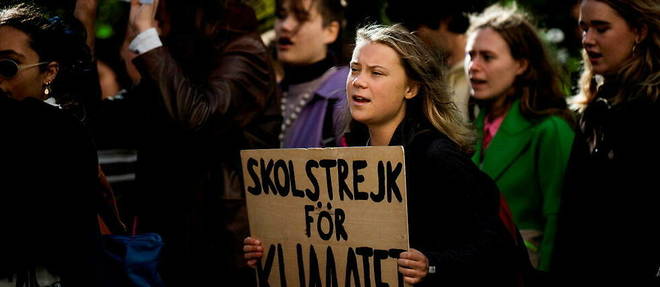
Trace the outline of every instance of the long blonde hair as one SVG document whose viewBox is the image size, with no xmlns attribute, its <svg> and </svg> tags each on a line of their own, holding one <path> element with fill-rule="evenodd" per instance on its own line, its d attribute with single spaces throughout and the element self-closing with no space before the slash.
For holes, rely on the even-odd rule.
<svg viewBox="0 0 660 287">
<path fill-rule="evenodd" d="M 643 99 L 656 103 L 660 90 L 660 59 L 658 55 L 660 55 L 660 7 L 657 0 L 595 0 L 606 4 L 615 11 L 625 20 L 629 27 L 638 31 L 646 31 L 646 37 L 636 44 L 634 50 L 613 75 L 607 77 L 604 81 L 610 85 L 612 81 L 616 86 L 615 93 L 609 101 L 613 104 L 618 104 L 632 100 Z M 584 68 L 580 81 L 580 90 L 578 95 L 572 99 L 574 107 L 581 110 L 596 98 L 597 86 L 602 83 L 593 72 L 585 52 L 583 50 Z"/>
<path fill-rule="evenodd" d="M 463 150 L 469 152 L 473 148 L 474 134 L 464 121 L 461 115 L 452 100 L 446 79 L 446 68 L 438 56 L 433 54 L 423 41 L 400 25 L 387 26 L 383 25 L 370 25 L 357 30 L 356 43 L 363 41 L 379 43 L 392 48 L 398 55 L 409 80 L 415 82 L 419 88 L 417 96 L 407 101 L 406 116 L 412 116 L 422 113 L 428 121 L 438 130 L 445 134 Z"/>
</svg>

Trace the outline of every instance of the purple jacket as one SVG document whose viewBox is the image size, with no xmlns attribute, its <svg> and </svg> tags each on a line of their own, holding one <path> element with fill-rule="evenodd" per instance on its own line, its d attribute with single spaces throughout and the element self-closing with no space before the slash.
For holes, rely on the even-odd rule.
<svg viewBox="0 0 660 287">
<path fill-rule="evenodd" d="M 309 101 L 302 109 L 298 116 L 286 130 L 282 143 L 282 148 L 296 148 L 338 146 L 348 117 L 348 108 L 346 104 L 346 81 L 349 71 L 348 67 L 338 67 L 331 75 L 326 75 L 327 79 L 320 84 Z M 323 137 L 324 121 L 329 110 L 333 113 L 332 117 L 333 121 L 332 128 L 334 136 L 324 140 L 334 141 L 334 143 L 323 143 Z M 327 107 L 330 104 L 334 104 L 332 108 Z"/>
</svg>

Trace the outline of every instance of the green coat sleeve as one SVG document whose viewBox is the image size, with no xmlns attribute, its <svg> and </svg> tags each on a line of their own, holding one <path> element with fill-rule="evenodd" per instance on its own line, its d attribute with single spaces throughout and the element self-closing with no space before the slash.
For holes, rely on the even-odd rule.
<svg viewBox="0 0 660 287">
<path fill-rule="evenodd" d="M 544 236 L 539 250 L 540 256 L 539 269 L 549 271 L 551 255 L 553 251 L 554 244 L 557 226 L 557 215 L 559 208 L 561 190 L 563 185 L 565 172 L 571 149 L 574 137 L 574 132 L 567 122 L 557 117 L 552 117 L 543 122 L 541 127 L 539 127 L 538 158 L 536 162 L 537 166 L 539 187 L 542 193 L 543 199 L 543 214 L 545 221 Z"/>
</svg>

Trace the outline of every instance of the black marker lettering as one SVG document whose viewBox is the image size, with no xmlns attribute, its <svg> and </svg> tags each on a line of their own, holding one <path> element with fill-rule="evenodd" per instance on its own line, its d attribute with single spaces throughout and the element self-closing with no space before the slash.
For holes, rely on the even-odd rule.
<svg viewBox="0 0 660 287">
<path fill-rule="evenodd" d="M 320 166 L 325 168 L 326 170 L 326 176 L 327 188 L 328 196 L 330 200 L 333 200 L 333 190 L 332 185 L 333 187 L 331 173 L 331 168 L 336 166 L 336 161 L 334 160 L 325 159 L 320 161 Z"/>
<path fill-rule="evenodd" d="M 285 161 L 280 159 L 276 161 L 274 171 L 275 184 L 280 195 L 284 197 L 288 195 L 290 186 L 289 177 L 287 167 Z M 284 178 L 284 184 L 281 183 L 281 178 Z"/>
<path fill-rule="evenodd" d="M 269 161 L 267 167 L 263 159 L 260 159 L 260 166 L 261 176 L 263 191 L 266 194 L 268 194 L 270 189 L 272 189 L 274 194 L 275 192 L 276 194 L 276 189 L 274 184 L 272 180 L 271 179 L 271 174 L 273 167 L 273 163 L 272 159 L 270 160 Z"/>
<path fill-rule="evenodd" d="M 305 192 L 308 199 L 312 201 L 317 201 L 319 198 L 319 192 L 320 194 L 318 182 L 312 171 L 312 168 L 318 168 L 319 166 L 317 162 L 313 160 L 308 160 L 306 164 L 306 173 L 308 177 L 314 188 L 314 189 L 313 193 L 310 189 L 306 189 Z"/>
<path fill-rule="evenodd" d="M 357 260 L 354 252 L 352 248 L 350 246 L 348 250 L 345 278 L 345 287 L 351 287 L 351 275 L 353 275 L 353 282 L 355 282 L 355 287 L 361 287 L 361 286 L 357 264 Z"/>
<path fill-rule="evenodd" d="M 389 284 L 382 282 L 381 274 L 382 270 L 381 265 L 381 260 L 389 258 L 388 257 L 388 252 L 385 250 L 376 249 L 375 251 L 374 249 L 374 275 L 375 283 L 376 287 L 389 287 Z"/>
<path fill-rule="evenodd" d="M 373 249 L 368 247 L 359 247 L 355 249 L 357 254 L 362 256 L 363 260 L 364 276 L 365 287 L 371 287 L 370 282 L 371 284 L 370 277 L 370 268 L 369 259 L 373 254 Z"/>
<path fill-rule="evenodd" d="M 291 188 L 292 196 L 297 197 L 301 197 L 301 198 L 305 196 L 305 194 L 302 190 L 298 190 L 296 186 L 295 173 L 293 163 L 290 159 L 288 162 L 288 167 L 291 185 Z"/>
<path fill-rule="evenodd" d="M 355 195 L 355 199 L 358 200 L 368 200 L 369 196 L 367 192 L 360 192 L 359 189 L 359 183 L 364 182 L 365 179 L 363 175 L 359 174 L 359 170 L 367 167 L 367 161 L 365 160 L 357 160 L 353 161 L 353 191 Z"/>
<path fill-rule="evenodd" d="M 336 266 L 334 257 L 332 249 L 329 245 L 327 248 L 326 255 L 326 287 L 338 287 L 338 283 L 336 271 Z"/>
<path fill-rule="evenodd" d="M 253 158 L 248 158 L 247 162 L 247 166 L 248 172 L 253 181 L 255 185 L 254 187 L 248 186 L 247 188 L 248 192 L 249 192 L 254 195 L 259 195 L 261 192 L 261 187 L 260 180 L 255 170 L 254 171 L 254 166 L 257 166 L 258 164 L 257 160 Z"/>
<path fill-rule="evenodd" d="M 342 159 L 338 159 L 337 161 L 338 173 L 338 177 L 339 191 L 338 191 L 340 198 L 340 200 L 344 201 L 344 195 L 345 193 L 347 197 L 352 200 L 353 199 L 353 195 L 346 182 L 347 177 L 348 179 L 349 169 L 348 165 L 346 161 Z"/>
<path fill-rule="evenodd" d="M 392 168 L 391 162 L 388 161 L 387 166 L 387 186 L 388 194 L 387 192 L 388 202 L 391 202 L 392 197 L 392 193 L 394 193 L 398 201 L 402 203 L 402 196 L 398 187 L 396 180 L 402 170 L 402 163 L 399 162 L 393 171 Z"/>
</svg>

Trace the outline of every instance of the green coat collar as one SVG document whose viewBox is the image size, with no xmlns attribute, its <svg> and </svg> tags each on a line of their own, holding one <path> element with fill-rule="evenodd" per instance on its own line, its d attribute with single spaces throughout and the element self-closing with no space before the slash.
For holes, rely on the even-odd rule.
<svg viewBox="0 0 660 287">
<path fill-rule="evenodd" d="M 475 122 L 478 135 L 477 145 L 475 148 L 475 153 L 472 158 L 475 163 L 478 164 L 483 171 L 488 174 L 496 181 L 505 170 L 515 161 L 519 154 L 525 151 L 533 138 L 533 133 L 525 132 L 534 127 L 534 123 L 526 119 L 522 114 L 520 110 L 520 100 L 518 99 L 512 104 L 494 138 L 492 139 L 487 151 L 483 150 L 482 145 L 484 120 L 486 111 L 482 110 L 479 114 Z"/>
</svg>

